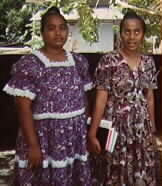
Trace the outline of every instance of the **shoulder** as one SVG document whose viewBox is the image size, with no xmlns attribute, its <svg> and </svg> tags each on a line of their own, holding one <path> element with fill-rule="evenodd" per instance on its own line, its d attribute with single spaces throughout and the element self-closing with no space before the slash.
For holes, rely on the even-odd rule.
<svg viewBox="0 0 162 186">
<path fill-rule="evenodd" d="M 36 56 L 32 54 L 27 54 L 29 55 L 25 55 L 20 58 L 17 62 L 17 64 L 19 64 L 21 66 L 25 66 L 25 65 L 29 67 L 31 65 L 38 65 L 39 64 L 38 60 Z"/>
<path fill-rule="evenodd" d="M 152 55 L 142 54 L 141 54 L 144 60 L 147 61 L 154 61 L 153 56 Z"/>
<path fill-rule="evenodd" d="M 155 66 L 155 62 L 153 56 L 144 54 L 142 56 L 142 60 L 144 64 L 144 66 L 150 67 Z"/>
<path fill-rule="evenodd" d="M 88 69 L 89 68 L 89 64 L 87 58 L 82 54 L 71 52 L 73 53 L 71 53 L 75 62 L 75 63 L 79 68 L 79 69 L 83 70 L 84 69 Z"/>
<path fill-rule="evenodd" d="M 121 60 L 120 57 L 121 59 L 119 52 L 115 50 L 113 51 L 111 51 L 105 54 L 100 58 L 99 63 L 102 64 L 108 65 L 111 66 L 112 64 L 112 66 L 119 62 Z"/>
<path fill-rule="evenodd" d="M 71 52 L 72 56 L 73 56 L 74 60 L 76 60 L 80 62 L 84 62 L 82 63 L 87 62 L 87 58 L 82 54 L 77 53 L 73 52 Z"/>
<path fill-rule="evenodd" d="M 31 73 L 39 71 L 41 67 L 38 59 L 35 55 L 31 54 L 27 54 L 29 55 L 25 55 L 23 56 L 14 64 L 12 69 L 13 73 L 16 72 L 22 72 L 27 73 L 25 72 Z"/>
</svg>

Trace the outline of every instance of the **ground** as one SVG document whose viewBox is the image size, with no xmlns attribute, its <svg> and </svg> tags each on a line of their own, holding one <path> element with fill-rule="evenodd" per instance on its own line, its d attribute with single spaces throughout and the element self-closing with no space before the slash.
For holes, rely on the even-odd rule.
<svg viewBox="0 0 162 186">
<path fill-rule="evenodd" d="M 11 182 L 14 174 L 14 159 L 15 151 L 13 150 L 11 151 L 6 151 L 0 152 L 0 186 L 11 186 Z"/>
</svg>

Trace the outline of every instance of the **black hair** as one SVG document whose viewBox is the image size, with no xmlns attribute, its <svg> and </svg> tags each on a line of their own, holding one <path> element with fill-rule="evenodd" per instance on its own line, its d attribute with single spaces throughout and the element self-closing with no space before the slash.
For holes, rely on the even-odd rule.
<svg viewBox="0 0 162 186">
<path fill-rule="evenodd" d="M 52 15 L 54 15 L 62 17 L 62 18 L 65 22 L 66 25 L 67 23 L 67 22 L 63 15 L 61 14 L 59 9 L 58 8 L 53 6 L 53 7 L 50 8 L 42 15 L 41 20 L 41 32 L 43 32 L 45 25 L 47 22 L 47 18 Z"/>
<path fill-rule="evenodd" d="M 142 26 L 143 32 L 145 35 L 146 31 L 146 25 L 143 19 L 133 11 L 128 11 L 130 12 L 127 12 L 123 18 L 120 23 L 120 34 L 121 34 L 123 27 L 125 21 L 129 19 L 135 19 L 139 20 Z"/>
</svg>

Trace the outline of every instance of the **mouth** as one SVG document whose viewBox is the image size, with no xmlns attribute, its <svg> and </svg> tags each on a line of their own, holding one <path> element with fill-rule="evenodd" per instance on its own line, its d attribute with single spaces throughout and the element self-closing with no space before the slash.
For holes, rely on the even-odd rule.
<svg viewBox="0 0 162 186">
<path fill-rule="evenodd" d="M 61 39 L 55 39 L 56 42 L 63 42 L 63 40 Z"/>
<path fill-rule="evenodd" d="M 136 47 L 138 45 L 134 42 L 129 42 L 128 45 L 130 47 Z"/>
<path fill-rule="evenodd" d="M 136 42 L 128 42 L 128 45 L 136 45 Z"/>
</svg>

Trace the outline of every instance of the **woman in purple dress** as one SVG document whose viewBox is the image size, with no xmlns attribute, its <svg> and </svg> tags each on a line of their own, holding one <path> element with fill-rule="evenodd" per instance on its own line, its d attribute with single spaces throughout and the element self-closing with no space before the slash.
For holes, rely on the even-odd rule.
<svg viewBox="0 0 162 186">
<path fill-rule="evenodd" d="M 41 30 L 44 46 L 40 49 L 32 52 L 32 54 L 24 56 L 13 66 L 11 79 L 4 88 L 5 92 L 15 97 L 20 123 L 20 130 L 18 135 L 16 151 L 16 177 L 17 181 L 16 186 L 91 186 L 91 181 L 86 144 L 87 131 L 86 120 L 86 91 L 92 88 L 92 83 L 88 71 L 88 61 L 81 55 L 65 51 L 63 48 L 68 36 L 68 27 L 66 21 L 57 8 L 52 7 L 42 16 L 41 23 Z"/>
<path fill-rule="evenodd" d="M 96 71 L 96 87 L 97 91 L 96 96 L 96 103 L 88 136 L 90 144 L 91 150 L 92 151 L 96 152 L 97 159 L 93 163 L 97 165 L 94 170 L 97 179 L 94 185 L 99 186 L 156 186 L 155 171 L 155 131 L 156 133 L 154 114 L 154 98 L 153 89 L 157 89 L 157 81 L 156 77 L 157 75 L 154 62 L 151 56 L 144 55 L 140 52 L 141 44 L 143 40 L 145 32 L 145 24 L 142 18 L 136 14 L 130 12 L 125 15 L 120 25 L 120 31 L 122 48 L 120 50 L 111 52 L 103 56 L 100 61 Z M 117 131 L 118 135 L 115 147 L 113 152 L 103 151 L 102 152 L 101 147 L 96 135 L 102 117 L 112 121 L 112 127 Z M 102 168 L 99 170 L 98 165 Z"/>
</svg>

